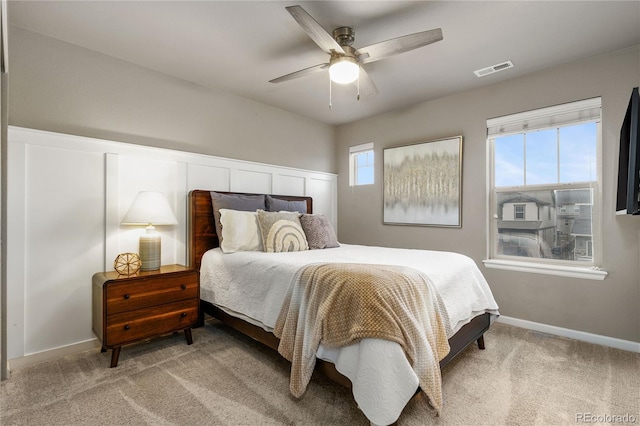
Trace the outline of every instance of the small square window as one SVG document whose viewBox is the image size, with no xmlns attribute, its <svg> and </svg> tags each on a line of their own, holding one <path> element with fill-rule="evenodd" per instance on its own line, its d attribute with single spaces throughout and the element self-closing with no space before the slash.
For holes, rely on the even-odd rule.
<svg viewBox="0 0 640 426">
<path fill-rule="evenodd" d="M 350 147 L 349 156 L 349 166 L 350 186 L 369 185 L 374 183 L 374 157 L 373 144 L 369 143 L 352 147 Z"/>
</svg>

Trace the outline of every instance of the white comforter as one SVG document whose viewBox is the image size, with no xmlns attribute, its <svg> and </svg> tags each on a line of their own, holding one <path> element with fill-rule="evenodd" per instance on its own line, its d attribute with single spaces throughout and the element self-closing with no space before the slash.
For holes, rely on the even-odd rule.
<svg viewBox="0 0 640 426">
<path fill-rule="evenodd" d="M 230 314 L 244 319 L 271 332 L 278 317 L 282 304 L 296 272 L 303 265 L 320 262 L 351 262 L 377 264 L 391 264 L 412 267 L 425 273 L 441 296 L 450 319 L 452 335 L 477 315 L 487 312 L 498 315 L 498 307 L 486 281 L 474 262 L 466 256 L 449 252 L 388 248 L 342 244 L 337 248 L 286 253 L 242 252 L 224 254 L 219 248 L 207 251 L 202 259 L 201 276 L 201 298 L 220 307 Z M 418 386 L 418 379 L 398 344 L 378 339 L 364 339 L 358 343 L 342 348 L 333 349 L 320 346 L 317 357 L 333 362 L 337 370 L 350 379 L 353 385 L 354 398 L 363 412 L 373 424 L 389 424 L 395 422 Z"/>
</svg>

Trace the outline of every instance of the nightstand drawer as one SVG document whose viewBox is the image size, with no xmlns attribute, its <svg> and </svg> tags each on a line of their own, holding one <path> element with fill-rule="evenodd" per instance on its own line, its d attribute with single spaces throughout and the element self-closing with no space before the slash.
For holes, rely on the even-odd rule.
<svg viewBox="0 0 640 426">
<path fill-rule="evenodd" d="M 145 338 L 188 328 L 197 324 L 199 299 L 192 299 L 179 302 L 111 315 L 107 316 L 106 325 L 107 337 L 106 345 L 111 346 L 119 345 Z"/>
<path fill-rule="evenodd" d="M 176 301 L 194 298 L 198 298 L 198 286 L 197 275 L 193 274 L 183 274 L 185 275 L 152 277 L 131 282 L 112 283 L 108 286 L 106 291 L 107 305 L 107 315 L 139 309 Z"/>
</svg>

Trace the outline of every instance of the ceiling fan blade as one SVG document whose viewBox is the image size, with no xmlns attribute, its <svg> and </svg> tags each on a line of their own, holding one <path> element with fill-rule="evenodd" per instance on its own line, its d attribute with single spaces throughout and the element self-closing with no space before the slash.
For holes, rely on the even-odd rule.
<svg viewBox="0 0 640 426">
<path fill-rule="evenodd" d="M 376 95 L 378 93 L 378 89 L 368 73 L 362 67 L 360 68 L 359 83 L 356 80 L 356 84 L 359 84 L 359 91 L 361 95 L 368 96 Z"/>
<path fill-rule="evenodd" d="M 288 74 L 271 80 L 268 82 L 273 83 L 278 83 L 305 76 L 328 68 L 330 63 L 326 63 L 324 64 L 320 64 Z"/>
<path fill-rule="evenodd" d="M 331 54 L 332 50 L 338 53 L 345 53 L 344 49 L 339 45 L 329 33 L 320 26 L 321 25 L 299 5 L 286 7 L 286 9 L 316 44 L 327 53 Z"/>
<path fill-rule="evenodd" d="M 359 60 L 359 62 L 363 64 L 383 59 L 391 56 L 418 48 L 439 41 L 443 40 L 442 30 L 440 28 L 412 34 L 392 39 L 357 49 L 355 53 Z"/>
</svg>

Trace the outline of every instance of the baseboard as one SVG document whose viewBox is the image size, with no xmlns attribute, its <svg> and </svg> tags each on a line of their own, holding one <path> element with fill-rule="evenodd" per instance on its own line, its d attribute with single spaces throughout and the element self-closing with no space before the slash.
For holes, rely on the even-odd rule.
<svg viewBox="0 0 640 426">
<path fill-rule="evenodd" d="M 550 325 L 500 315 L 496 321 L 505 324 L 536 331 L 558 336 L 565 337 L 609 347 L 637 353 L 640 353 L 640 343 L 626 340 L 579 331 Z"/>
<path fill-rule="evenodd" d="M 497 322 L 518 327 L 554 335 L 601 345 L 637 353 L 640 353 L 640 343 L 626 340 L 620 339 L 579 331 L 564 328 L 506 316 L 501 315 L 497 318 Z M 82 342 L 26 355 L 21 357 L 8 360 L 10 370 L 12 370 L 39 363 L 56 359 L 65 356 L 100 347 L 100 345 L 97 339 L 92 339 Z"/>
<path fill-rule="evenodd" d="M 30 354 L 20 357 L 8 360 L 9 370 L 13 370 L 35 364 L 52 360 L 84 351 L 100 347 L 98 340 L 96 338 L 77 343 Z"/>
</svg>

